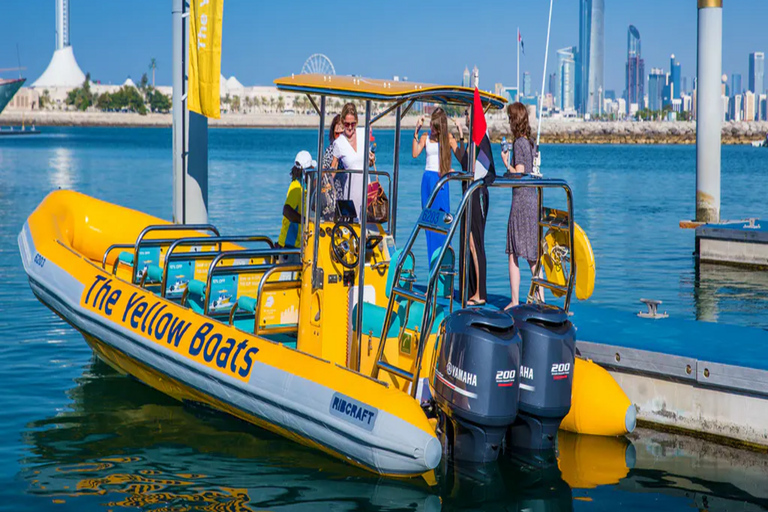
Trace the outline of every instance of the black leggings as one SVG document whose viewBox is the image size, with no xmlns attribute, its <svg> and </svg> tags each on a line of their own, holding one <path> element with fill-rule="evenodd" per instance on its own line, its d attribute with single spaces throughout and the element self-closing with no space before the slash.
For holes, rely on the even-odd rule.
<svg viewBox="0 0 768 512">
<path fill-rule="evenodd" d="M 468 286 L 470 298 L 477 293 L 479 286 L 479 300 L 483 301 L 487 300 L 486 281 L 486 262 L 484 238 L 485 229 L 489 206 L 489 194 L 486 187 L 482 187 L 473 194 L 471 201 L 471 233 L 474 244 L 475 253 L 478 260 L 479 276 L 475 272 L 475 268 L 471 252 L 466 255 L 466 261 L 469 266 Z M 462 226 L 462 239 L 463 241 L 464 226 Z M 463 264 L 460 270 L 463 273 Z"/>
</svg>

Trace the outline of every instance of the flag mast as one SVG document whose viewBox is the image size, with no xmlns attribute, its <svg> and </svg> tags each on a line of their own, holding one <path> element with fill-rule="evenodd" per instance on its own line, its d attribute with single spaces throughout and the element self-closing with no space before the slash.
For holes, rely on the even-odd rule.
<svg viewBox="0 0 768 512">
<path fill-rule="evenodd" d="M 519 74 L 520 64 L 519 60 L 520 54 L 520 30 L 518 26 L 517 31 L 517 75 L 516 96 L 515 101 L 519 101 L 520 95 L 520 83 L 519 79 L 520 75 Z"/>
</svg>

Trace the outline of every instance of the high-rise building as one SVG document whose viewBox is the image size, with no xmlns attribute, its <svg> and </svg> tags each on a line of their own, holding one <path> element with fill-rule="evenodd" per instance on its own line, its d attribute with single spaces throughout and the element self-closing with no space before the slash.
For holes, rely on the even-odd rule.
<svg viewBox="0 0 768 512">
<path fill-rule="evenodd" d="M 547 92 L 552 95 L 553 99 L 557 96 L 557 73 L 552 73 L 549 75 L 549 79 Z"/>
<path fill-rule="evenodd" d="M 644 60 L 642 59 L 640 34 L 636 27 L 630 24 L 628 32 L 628 43 L 626 71 L 626 98 L 629 105 L 643 103 L 645 78 L 644 71 Z"/>
<path fill-rule="evenodd" d="M 743 102 L 743 98 L 741 94 L 735 94 L 731 99 L 729 111 L 729 120 L 734 121 L 742 121 Z"/>
<path fill-rule="evenodd" d="M 465 69 L 463 73 L 462 82 L 462 87 L 470 87 L 470 77 L 471 79 L 470 73 L 468 67 L 465 67 Z"/>
<path fill-rule="evenodd" d="M 560 110 L 575 110 L 575 104 L 576 64 L 575 60 L 576 54 L 576 47 L 567 47 L 557 51 L 558 62 L 557 73 L 557 100 L 556 104 Z"/>
<path fill-rule="evenodd" d="M 675 56 L 673 53 L 670 58 L 670 101 L 673 99 L 680 99 L 681 93 L 681 67 L 680 63 L 675 60 Z"/>
<path fill-rule="evenodd" d="M 756 114 L 755 105 L 755 94 L 751 91 L 747 91 L 744 95 L 744 103 L 743 110 L 744 114 L 743 119 L 745 121 L 755 121 Z"/>
<path fill-rule="evenodd" d="M 474 66 L 472 72 L 472 77 L 470 83 L 470 87 L 477 88 L 479 89 L 479 71 L 477 67 L 478 66 Z"/>
<path fill-rule="evenodd" d="M 579 47 L 577 57 L 576 108 L 583 114 L 597 114 L 601 109 L 598 96 L 598 90 L 604 87 L 604 0 L 580 0 L 579 29 Z"/>
<path fill-rule="evenodd" d="M 743 93 L 742 84 L 742 75 L 737 73 L 731 74 L 731 82 L 730 95 L 734 96 Z"/>
<path fill-rule="evenodd" d="M 532 97 L 531 90 L 532 89 L 531 82 L 531 77 L 529 72 L 525 71 L 523 75 L 523 97 Z"/>
<path fill-rule="evenodd" d="M 688 88 L 688 77 L 683 76 L 682 79 L 681 90 L 681 94 L 689 95 L 690 91 Z"/>
<path fill-rule="evenodd" d="M 749 55 L 749 73 L 748 77 L 749 83 L 749 90 L 753 92 L 757 95 L 763 94 L 765 90 L 764 87 L 764 65 L 765 57 L 763 52 L 754 52 Z"/>
<path fill-rule="evenodd" d="M 662 103 L 663 99 L 664 90 L 666 87 L 666 75 L 662 69 L 653 68 L 649 74 L 648 85 L 648 109 L 651 111 L 661 111 L 663 107 Z"/>
</svg>

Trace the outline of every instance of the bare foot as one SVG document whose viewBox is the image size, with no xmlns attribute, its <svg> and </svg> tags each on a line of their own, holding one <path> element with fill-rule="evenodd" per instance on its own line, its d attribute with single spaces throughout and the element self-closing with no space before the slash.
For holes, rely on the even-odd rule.
<svg viewBox="0 0 768 512">
<path fill-rule="evenodd" d="M 520 305 L 519 304 L 513 301 L 514 302 L 510 302 L 504 309 L 505 311 L 510 309 L 518 305 Z"/>
</svg>

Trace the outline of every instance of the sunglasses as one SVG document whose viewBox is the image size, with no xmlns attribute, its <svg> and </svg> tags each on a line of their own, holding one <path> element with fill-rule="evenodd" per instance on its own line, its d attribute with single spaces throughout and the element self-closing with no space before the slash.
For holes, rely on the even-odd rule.
<svg viewBox="0 0 768 512">
<path fill-rule="evenodd" d="M 355 127 L 357 124 L 356 120 L 355 122 L 343 122 L 344 127 L 348 128 Z"/>
</svg>

